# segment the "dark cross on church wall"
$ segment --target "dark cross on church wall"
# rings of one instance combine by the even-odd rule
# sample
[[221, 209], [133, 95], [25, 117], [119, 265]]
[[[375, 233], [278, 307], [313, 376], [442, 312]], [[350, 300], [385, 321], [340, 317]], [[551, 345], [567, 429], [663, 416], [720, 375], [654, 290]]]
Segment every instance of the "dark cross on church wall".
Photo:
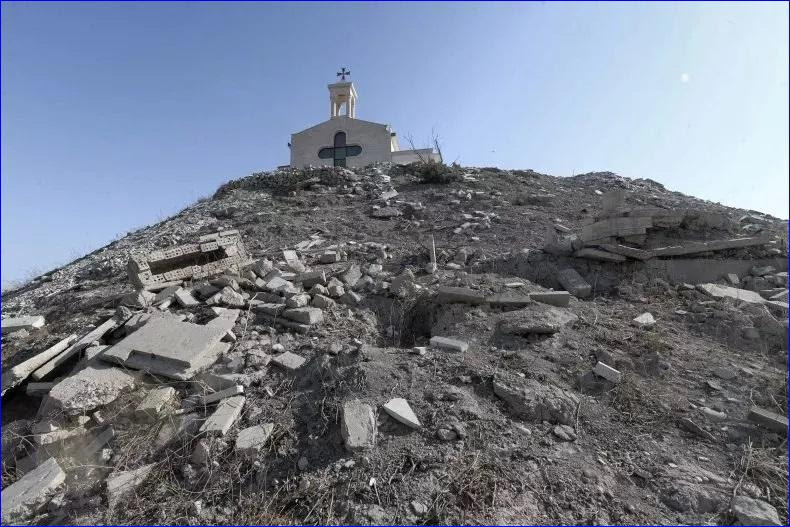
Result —
[[334, 137], [334, 146], [321, 148], [318, 153], [318, 157], [322, 159], [333, 159], [333, 166], [346, 167], [346, 158], [360, 155], [362, 151], [361, 145], [346, 145], [346, 136], [345, 132], [337, 132]]
[[345, 81], [346, 79], [346, 75], [350, 75], [351, 74], [350, 69], [348, 72], [345, 67], [342, 67], [340, 72], [337, 72], [336, 76], [341, 77], [341, 81]]

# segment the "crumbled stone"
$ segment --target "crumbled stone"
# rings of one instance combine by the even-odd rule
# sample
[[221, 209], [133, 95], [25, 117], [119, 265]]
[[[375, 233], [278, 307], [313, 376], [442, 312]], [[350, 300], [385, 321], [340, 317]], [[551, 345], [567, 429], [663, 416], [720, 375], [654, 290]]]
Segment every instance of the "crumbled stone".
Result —
[[272, 363], [290, 371], [294, 371], [300, 368], [305, 363], [305, 359], [303, 357], [287, 351], [279, 355], [272, 357], [271, 361]]
[[465, 352], [469, 349], [469, 344], [463, 341], [446, 337], [435, 336], [430, 339], [431, 347], [451, 350], [454, 351]]
[[375, 447], [376, 433], [376, 423], [375, 414], [373, 408], [369, 405], [357, 400], [344, 402], [341, 424], [341, 435], [347, 449], [353, 451], [369, 449]]
[[135, 490], [148, 476], [156, 464], [152, 463], [133, 470], [119, 471], [113, 472], [107, 479], [108, 502], [111, 508], [122, 498]]
[[274, 423], [265, 423], [267, 424], [253, 426], [239, 431], [235, 444], [235, 450], [242, 456], [249, 460], [254, 460], [260, 450], [271, 436], [274, 429]]
[[656, 323], [655, 319], [651, 313], [646, 312], [633, 319], [633, 322], [636, 326], [644, 328], [652, 327]]
[[49, 392], [49, 399], [56, 408], [73, 415], [87, 412], [110, 403], [126, 391], [132, 390], [136, 385], [138, 380], [136, 375], [115, 367], [103, 365], [90, 365], [73, 375], [56, 384]]
[[158, 420], [163, 413], [173, 402], [176, 396], [175, 388], [167, 386], [165, 387], [159, 387], [152, 390], [147, 394], [145, 398], [136, 409], [136, 413], [142, 420], [153, 421]]
[[210, 433], [217, 433], [222, 436], [226, 435], [228, 431], [240, 415], [246, 399], [244, 396], [235, 396], [225, 399], [223, 399], [217, 407], [215, 411], [203, 424], [200, 429], [201, 432]]
[[421, 427], [421, 423], [405, 399], [401, 398], [394, 398], [384, 405], [385, 412], [393, 418], [403, 424], [411, 428], [417, 429]]
[[785, 523], [780, 520], [777, 510], [771, 505], [763, 501], [743, 496], [737, 496], [732, 499], [730, 509], [741, 525], [784, 525]]
[[54, 458], [49, 458], [37, 467], [27, 473], [16, 482], [2, 489], [2, 522], [7, 525], [19, 522], [34, 514], [48, 502], [58, 489], [65, 481], [66, 475]]

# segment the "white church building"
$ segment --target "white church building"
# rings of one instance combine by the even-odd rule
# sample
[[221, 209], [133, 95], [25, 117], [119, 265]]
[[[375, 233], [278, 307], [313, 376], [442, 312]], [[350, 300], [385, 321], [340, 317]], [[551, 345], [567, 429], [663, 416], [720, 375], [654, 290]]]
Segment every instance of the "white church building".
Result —
[[297, 168], [309, 166], [327, 166], [362, 167], [375, 162], [391, 162], [399, 164], [405, 164], [424, 159], [433, 159], [441, 162], [441, 155], [431, 148], [412, 150], [401, 150], [396, 135], [388, 125], [357, 119], [356, 112], [358, 96], [353, 83], [345, 80], [345, 76], [351, 73], [343, 68], [338, 75], [342, 81], [328, 85], [330, 98], [330, 119], [291, 135], [290, 148], [290, 166]]

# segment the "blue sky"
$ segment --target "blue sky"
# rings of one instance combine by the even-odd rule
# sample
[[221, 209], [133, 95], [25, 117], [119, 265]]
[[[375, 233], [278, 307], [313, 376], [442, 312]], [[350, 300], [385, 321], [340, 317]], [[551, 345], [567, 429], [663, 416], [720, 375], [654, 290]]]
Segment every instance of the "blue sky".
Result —
[[122, 233], [167, 217], [226, 181], [288, 162], [288, 135], [328, 118], [327, 86], [340, 66], [349, 66], [359, 93], [357, 118], [391, 124], [401, 137], [412, 134], [419, 145], [438, 132], [446, 160], [468, 165], [526, 168], [561, 176], [608, 169], [625, 176], [652, 178], [670, 189], [788, 218], [788, 3], [488, 3], [1, 3], [2, 18], [2, 283], [52, 268], [99, 247]]

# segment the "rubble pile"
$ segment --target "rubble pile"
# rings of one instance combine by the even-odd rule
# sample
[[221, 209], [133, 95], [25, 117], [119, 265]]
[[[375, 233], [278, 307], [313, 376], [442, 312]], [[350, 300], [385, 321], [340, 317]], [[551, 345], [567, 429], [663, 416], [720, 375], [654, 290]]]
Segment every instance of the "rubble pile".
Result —
[[[787, 321], [786, 222], [669, 193], [653, 182], [600, 173], [560, 179], [528, 171], [469, 168], [448, 184], [426, 184], [401, 167], [384, 164], [361, 169], [315, 168], [260, 173], [223, 185], [214, 197], [3, 295], [3, 523], [470, 523], [787, 523], [787, 482], [775, 468], [787, 463]], [[706, 262], [693, 279], [666, 280], [668, 263], [701, 259]], [[745, 459], [760, 460], [760, 472]]]

